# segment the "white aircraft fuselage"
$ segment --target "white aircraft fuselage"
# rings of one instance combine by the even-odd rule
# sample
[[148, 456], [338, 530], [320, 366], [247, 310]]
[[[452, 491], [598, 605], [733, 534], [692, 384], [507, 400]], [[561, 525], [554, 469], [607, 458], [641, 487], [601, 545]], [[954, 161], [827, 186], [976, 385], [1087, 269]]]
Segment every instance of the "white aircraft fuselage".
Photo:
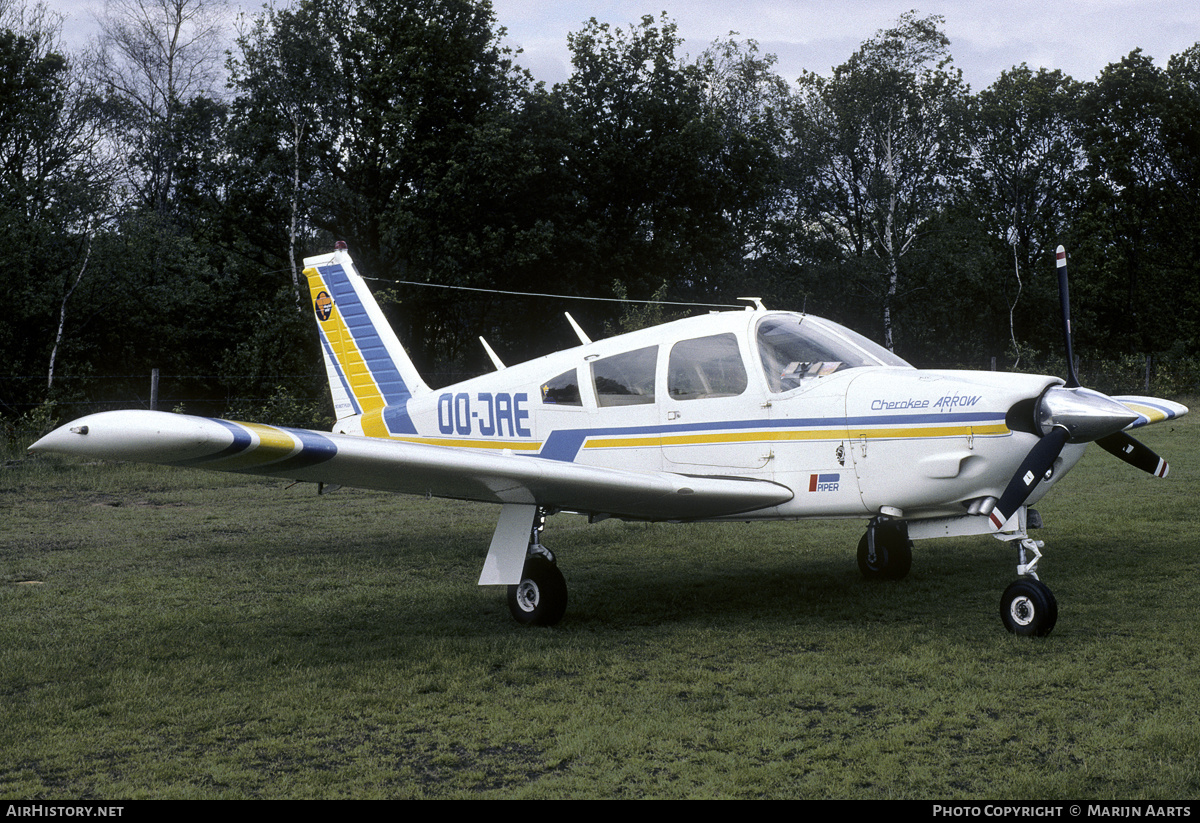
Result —
[[[834, 335], [846, 331], [817, 317], [750, 309], [694, 317], [583, 345], [490, 373], [408, 400], [402, 424], [389, 426], [385, 409], [342, 419], [335, 431], [437, 446], [525, 456], [628, 471], [753, 478], [786, 486], [795, 495], [783, 504], [719, 518], [756, 519], [871, 517], [885, 507], [900, 510], [906, 518], [963, 515], [969, 501], [999, 495], [1039, 435], [1009, 428], [1005, 418], [1016, 404], [1036, 399], [1046, 388], [1063, 384], [1060, 378], [996, 372], [918, 370], [906, 365], [873, 365], [841, 369], [788, 386], [770, 386], [756, 348], [755, 329], [766, 318], [788, 317]], [[727, 335], [735, 342], [746, 380], [742, 392], [694, 396], [672, 390], [671, 355], [675, 345]], [[626, 401], [602, 406], [591, 364], [653, 348], [652, 385], [643, 381], [643, 394], [617, 396]], [[574, 370], [579, 398], [573, 403], [550, 402], [544, 387], [556, 377]], [[1030, 503], [1041, 497], [1081, 458], [1085, 445], [1066, 447], [1052, 478], [1040, 485]]]

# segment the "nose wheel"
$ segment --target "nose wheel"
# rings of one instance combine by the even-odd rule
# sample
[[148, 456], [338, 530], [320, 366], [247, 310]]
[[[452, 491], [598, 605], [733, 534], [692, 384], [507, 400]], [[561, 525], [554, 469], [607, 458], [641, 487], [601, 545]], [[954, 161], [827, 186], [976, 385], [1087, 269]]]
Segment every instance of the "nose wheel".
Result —
[[1022, 576], [1006, 588], [1001, 598], [999, 610], [1002, 623], [1009, 632], [1022, 636], [1041, 637], [1049, 635], [1056, 624], [1058, 613], [1058, 606], [1052, 591], [1037, 578], [1037, 568], [1042, 555], [1044, 544], [1029, 537], [1026, 528], [1041, 528], [1041, 519], [1035, 510], [1021, 509], [1015, 527], [1010, 533], [998, 533], [994, 537], [1017, 546], [1018, 552], [1017, 573]]
[[1053, 629], [1057, 620], [1058, 610], [1056, 599], [1048, 587], [1040, 581], [1032, 578], [1022, 578], [1009, 585], [1003, 593], [1000, 603], [1000, 617], [1005, 627], [1009, 632], [1023, 636], [1040, 637], [1048, 635]]

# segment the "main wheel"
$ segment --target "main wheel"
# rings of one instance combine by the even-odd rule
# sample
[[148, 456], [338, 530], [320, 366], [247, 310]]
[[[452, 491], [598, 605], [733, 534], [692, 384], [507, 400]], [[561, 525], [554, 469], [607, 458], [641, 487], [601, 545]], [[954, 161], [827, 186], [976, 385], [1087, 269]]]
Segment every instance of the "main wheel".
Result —
[[1058, 609], [1056, 600], [1050, 589], [1038, 580], [1030, 578], [1021, 578], [1009, 585], [1003, 593], [1000, 603], [1000, 616], [1005, 627], [1009, 632], [1024, 636], [1046, 636], [1052, 631], [1056, 623]]
[[857, 555], [860, 571], [866, 579], [879, 579], [898, 580], [906, 576], [910, 570], [912, 561], [912, 543], [908, 539], [905, 528], [888, 525], [881, 525], [875, 528], [875, 556], [871, 557], [869, 548], [868, 535], [864, 534], [859, 542]]
[[554, 626], [563, 618], [567, 604], [567, 589], [564, 577], [554, 563], [540, 556], [530, 556], [525, 562], [521, 583], [508, 586], [508, 604], [511, 614], [517, 622], [526, 625]]

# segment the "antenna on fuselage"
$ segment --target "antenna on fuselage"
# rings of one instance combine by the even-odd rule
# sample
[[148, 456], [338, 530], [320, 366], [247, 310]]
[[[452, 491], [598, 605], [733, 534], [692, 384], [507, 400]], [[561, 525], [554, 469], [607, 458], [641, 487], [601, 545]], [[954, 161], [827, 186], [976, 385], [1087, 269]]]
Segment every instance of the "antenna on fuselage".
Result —
[[507, 368], [501, 360], [484, 338], [480, 335], [479, 340], [483, 346], [487, 354], [498, 371]]
[[583, 345], [589, 345], [593, 342], [574, 319], [568, 311], [563, 313]]

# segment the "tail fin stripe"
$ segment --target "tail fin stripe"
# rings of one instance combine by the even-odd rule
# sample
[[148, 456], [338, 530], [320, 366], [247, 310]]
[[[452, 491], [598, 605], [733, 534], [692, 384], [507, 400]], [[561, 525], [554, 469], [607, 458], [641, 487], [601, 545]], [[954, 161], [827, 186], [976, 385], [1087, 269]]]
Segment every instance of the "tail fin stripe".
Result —
[[363, 411], [352, 391], [349, 381], [331, 344], [323, 330], [319, 337], [326, 354], [326, 361], [330, 364], [342, 387], [355, 415], [362, 414]]
[[[359, 354], [358, 358], [346, 358], [350, 362], [342, 361], [343, 369], [347, 371], [352, 385], [361, 386], [363, 381], [369, 379], [382, 397], [385, 405], [402, 404], [412, 397], [411, 392], [394, 364], [365, 307], [362, 299], [340, 263], [317, 268], [334, 298], [334, 304]], [[356, 374], [361, 369], [362, 375]]]

